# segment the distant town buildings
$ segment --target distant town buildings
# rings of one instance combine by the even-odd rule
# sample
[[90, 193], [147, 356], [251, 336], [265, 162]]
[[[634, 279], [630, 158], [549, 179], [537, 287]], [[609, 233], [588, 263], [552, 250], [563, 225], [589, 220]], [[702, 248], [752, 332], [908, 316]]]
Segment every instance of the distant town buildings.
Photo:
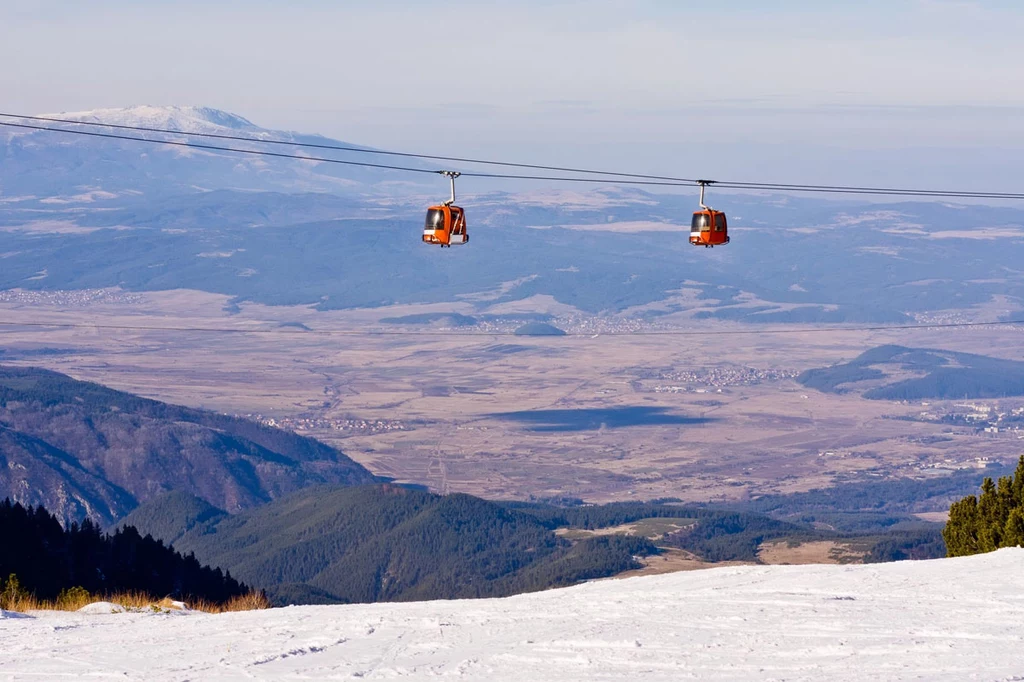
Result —
[[780, 369], [759, 369], [743, 366], [723, 366], [703, 369], [669, 370], [659, 372], [653, 377], [655, 380], [672, 382], [655, 384], [651, 390], [656, 393], [697, 393], [720, 392], [722, 388], [741, 386], [751, 386], [769, 382], [791, 379], [795, 378], [800, 372], [796, 370]]
[[320, 431], [325, 430], [346, 431], [362, 435], [398, 431], [407, 431], [413, 428], [400, 420], [339, 418], [340, 419], [305, 417], [271, 417], [258, 414], [245, 414], [240, 416], [260, 423], [266, 426], [291, 431]]
[[1024, 406], [1020, 405], [1022, 399], [1005, 399], [988, 403], [973, 401], [948, 404], [938, 403], [920, 403], [930, 408], [919, 412], [912, 420], [934, 422], [962, 427], [974, 433], [1011, 438], [1024, 439]]
[[0, 290], [0, 303], [11, 303], [38, 306], [78, 307], [96, 304], [135, 304], [143, 302], [144, 298], [141, 294], [126, 292], [116, 289], [53, 290], [49, 291], [15, 290]]

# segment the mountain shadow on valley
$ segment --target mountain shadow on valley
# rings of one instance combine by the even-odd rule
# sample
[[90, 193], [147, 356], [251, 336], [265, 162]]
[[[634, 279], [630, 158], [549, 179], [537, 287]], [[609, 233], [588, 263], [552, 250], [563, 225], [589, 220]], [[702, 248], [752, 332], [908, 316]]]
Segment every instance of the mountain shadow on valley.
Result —
[[688, 426], [704, 424], [714, 420], [707, 418], [690, 417], [669, 412], [667, 408], [650, 406], [624, 406], [605, 408], [555, 409], [527, 410], [511, 412], [493, 413], [489, 416], [525, 424], [528, 430], [536, 432], [569, 432], [598, 430], [602, 428], [617, 428], [671, 425]]

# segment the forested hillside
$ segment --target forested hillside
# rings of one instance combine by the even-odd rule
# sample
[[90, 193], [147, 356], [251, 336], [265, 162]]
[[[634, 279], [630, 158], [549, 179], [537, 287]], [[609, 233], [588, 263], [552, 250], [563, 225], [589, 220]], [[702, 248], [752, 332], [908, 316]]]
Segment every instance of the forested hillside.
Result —
[[[699, 505], [685, 505], [658, 502], [560, 506], [529, 503], [512, 503], [508, 505], [536, 518], [549, 529], [563, 527], [589, 530], [618, 526], [648, 519], [690, 519], [688, 526], [659, 538], [658, 546], [680, 548], [708, 562], [733, 561], [760, 562], [759, 549], [763, 543], [779, 539], [794, 544], [813, 541], [853, 542], [861, 549], [865, 561], [880, 562], [907, 559], [935, 558], [946, 554], [939, 526], [898, 512], [883, 514], [847, 503], [826, 514], [809, 512], [789, 513], [789, 509], [803, 509], [806, 494], [780, 495], [771, 506], [773, 513], [746, 511], [758, 503], [726, 503]], [[823, 490], [812, 493], [826, 497], [830, 492]], [[783, 501], [794, 497], [792, 507]]]
[[203, 566], [192, 556], [184, 556], [151, 537], [142, 537], [135, 528], [126, 527], [110, 535], [103, 534], [97, 525], [88, 520], [63, 528], [57, 518], [41, 507], [25, 507], [6, 499], [0, 503], [0, 582], [14, 574], [21, 588], [41, 599], [52, 600], [65, 590], [78, 586], [94, 594], [135, 591], [157, 596], [191, 597], [220, 603], [249, 592], [248, 588], [220, 570]]
[[708, 561], [758, 561], [762, 542], [853, 541], [867, 561], [936, 557], [945, 554], [939, 526], [906, 515], [848, 511], [833, 529], [805, 519], [790, 520], [727, 508], [660, 503], [572, 504], [566, 506], [515, 502], [495, 503], [460, 494], [441, 496], [392, 485], [338, 488], [314, 487], [263, 506], [230, 516], [187, 494], [169, 493], [146, 503], [122, 521], [162, 539], [267, 591], [279, 603], [361, 602], [498, 596], [571, 584], [583, 580], [610, 576], [639, 566], [635, 558], [659, 551], [649, 538], [625, 531], [606, 534], [561, 536], [556, 529], [603, 529], [653, 518], [688, 519], [684, 527], [657, 539], [657, 546], [682, 549]]
[[0, 495], [28, 505], [42, 505], [66, 522], [87, 517], [106, 524], [125, 515], [140, 503], [170, 490], [186, 491], [219, 508], [234, 512], [260, 504], [313, 484], [365, 484], [378, 479], [337, 450], [315, 440], [229, 416], [153, 401], [42, 369], [0, 366]]
[[144, 532], [169, 544], [175, 544], [186, 533], [198, 525], [214, 523], [227, 516], [226, 512], [187, 492], [175, 490], [161, 495], [135, 509], [114, 526], [114, 530], [130, 526], [143, 529]]
[[607, 576], [638, 566], [633, 556], [653, 553], [656, 548], [643, 538], [605, 537], [574, 544], [557, 536], [536, 517], [467, 495], [440, 496], [391, 485], [341, 488], [311, 488], [252, 510], [228, 517], [214, 516], [205, 521], [195, 521], [195, 504], [179, 496], [155, 500], [133, 516], [133, 522], [151, 520], [153, 527], [140, 523], [142, 533], [161, 528], [169, 535], [180, 535], [174, 546], [181, 551], [193, 552], [203, 561], [221, 566], [247, 581], [265, 589], [280, 602], [327, 601], [359, 602], [497, 596], [570, 584], [587, 579]]

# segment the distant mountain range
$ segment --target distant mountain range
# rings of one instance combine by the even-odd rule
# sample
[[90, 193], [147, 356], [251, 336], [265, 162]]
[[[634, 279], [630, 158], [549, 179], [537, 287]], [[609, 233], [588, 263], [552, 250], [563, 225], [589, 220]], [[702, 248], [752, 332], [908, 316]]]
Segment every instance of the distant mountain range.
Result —
[[[410, 176], [395, 171], [150, 144], [114, 139], [4, 127], [0, 131], [0, 188], [4, 197], [33, 197], [66, 206], [142, 196], [149, 198], [222, 189], [249, 191], [326, 192], [340, 195], [389, 194], [372, 188], [378, 184], [410, 184]], [[138, 106], [126, 108], [43, 114], [47, 118], [200, 133], [369, 149], [363, 146], [318, 136], [264, 129], [240, 116], [207, 107], [175, 106]], [[179, 141], [188, 140], [204, 145], [248, 149], [256, 148], [243, 142], [81, 126], [61, 123], [4, 119], [5, 122], [144, 138]], [[330, 156], [287, 147], [272, 150], [306, 156]], [[415, 161], [403, 165], [418, 168]]]
[[[732, 244], [712, 250], [691, 248], [685, 237], [695, 194], [653, 194], [634, 188], [555, 187], [550, 181], [531, 191], [482, 191], [479, 179], [463, 178], [460, 195], [474, 239], [466, 247], [449, 252], [424, 246], [419, 239], [423, 208], [448, 190], [432, 178], [381, 170], [162, 147], [49, 133], [0, 130], [0, 289], [72, 289], [118, 287], [138, 291], [195, 288], [268, 304], [312, 304], [324, 309], [384, 306], [397, 303], [460, 303], [462, 314], [487, 315], [497, 305], [541, 295], [584, 312], [655, 317], [684, 310], [696, 318], [768, 323], [906, 322], [917, 315], [968, 309], [998, 300], [1008, 316], [1024, 307], [1024, 210], [921, 202], [870, 203], [773, 196], [715, 194], [714, 203], [729, 212]], [[325, 138], [263, 129], [238, 116], [210, 109], [137, 107], [62, 115], [71, 118], [331, 144]]]
[[342, 453], [315, 440], [229, 416], [149, 400], [46, 370], [0, 366], [0, 499], [8, 497], [23, 504], [42, 505], [66, 522], [88, 516], [105, 524], [122, 517], [141, 503], [172, 489], [186, 491], [220, 508], [238, 512], [316, 483], [363, 484], [380, 480]]

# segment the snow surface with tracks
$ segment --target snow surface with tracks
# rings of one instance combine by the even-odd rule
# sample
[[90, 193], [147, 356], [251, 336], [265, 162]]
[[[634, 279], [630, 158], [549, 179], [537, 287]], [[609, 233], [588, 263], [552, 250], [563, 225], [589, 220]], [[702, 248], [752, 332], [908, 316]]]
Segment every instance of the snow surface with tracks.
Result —
[[589, 583], [575, 587], [502, 599], [287, 608], [229, 614], [45, 613], [0, 615], [0, 680], [80, 679], [163, 680], [434, 679], [519, 680], [695, 679], [772, 680], [835, 679], [1024, 680], [1024, 549], [1009, 549], [974, 557], [863, 566], [747, 566]]

